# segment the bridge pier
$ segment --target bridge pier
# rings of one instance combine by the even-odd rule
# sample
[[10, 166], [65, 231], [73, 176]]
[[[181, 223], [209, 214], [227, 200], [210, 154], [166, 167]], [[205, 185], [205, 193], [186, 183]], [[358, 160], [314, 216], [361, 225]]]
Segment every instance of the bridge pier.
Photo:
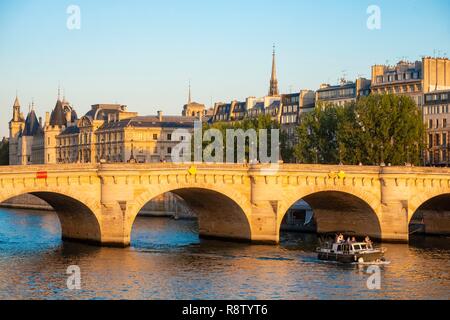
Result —
[[408, 212], [404, 202], [400, 201], [390, 202], [382, 204], [380, 218], [380, 223], [382, 231], [382, 240], [386, 242], [390, 242], [407, 243], [409, 240], [409, 227]]
[[132, 222], [127, 214], [127, 202], [117, 201], [116, 202], [102, 203], [102, 213], [101, 226], [102, 230], [101, 243], [102, 246], [119, 247], [126, 247], [130, 246], [131, 240], [131, 227]]
[[275, 200], [271, 201], [260, 201], [262, 200], [252, 203], [252, 211], [250, 221], [252, 228], [252, 235], [251, 239], [252, 243], [259, 244], [279, 244], [279, 231], [277, 221], [278, 203], [279, 202]]
[[408, 200], [411, 194], [411, 190], [407, 178], [395, 172], [392, 172], [392, 168], [384, 167], [380, 176], [381, 198], [380, 224], [382, 229], [382, 240], [389, 242], [396, 242], [407, 243], [409, 240], [409, 223]]

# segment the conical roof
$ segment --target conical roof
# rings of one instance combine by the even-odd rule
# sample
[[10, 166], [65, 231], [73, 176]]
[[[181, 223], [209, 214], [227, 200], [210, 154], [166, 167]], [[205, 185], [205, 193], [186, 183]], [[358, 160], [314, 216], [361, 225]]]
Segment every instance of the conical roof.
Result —
[[58, 98], [58, 100], [54, 109], [51, 114], [50, 121], [50, 125], [53, 126], [66, 126], [67, 124], [63, 107], [62, 103]]
[[23, 136], [33, 136], [37, 134], [41, 129], [40, 125], [34, 110], [31, 110], [28, 114], [25, 123], [25, 128], [23, 132]]
[[12, 106], [16, 107], [20, 107], [20, 105], [17, 95], [14, 102], [14, 105]]

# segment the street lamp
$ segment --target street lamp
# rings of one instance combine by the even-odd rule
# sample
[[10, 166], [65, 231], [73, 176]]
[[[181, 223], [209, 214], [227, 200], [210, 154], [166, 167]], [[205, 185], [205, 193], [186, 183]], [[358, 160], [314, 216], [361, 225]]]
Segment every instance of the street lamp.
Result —
[[136, 161], [134, 157], [134, 143], [133, 145], [134, 140], [132, 138], [131, 143], [131, 153], [129, 161], [129, 163], [136, 163]]
[[100, 163], [104, 163], [106, 162], [104, 158], [104, 141], [105, 141], [103, 137], [101, 140], [100, 150], [101, 148]]

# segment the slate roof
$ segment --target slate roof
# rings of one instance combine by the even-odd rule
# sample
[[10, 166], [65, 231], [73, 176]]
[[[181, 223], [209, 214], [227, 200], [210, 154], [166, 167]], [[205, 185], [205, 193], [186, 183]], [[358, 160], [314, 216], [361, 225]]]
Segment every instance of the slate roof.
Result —
[[22, 134], [24, 136], [33, 136], [37, 134], [38, 133], [42, 132], [42, 129], [40, 125], [34, 110], [31, 110], [27, 116], [26, 120], [25, 121], [25, 126], [24, 130]]
[[115, 122], [111, 122], [103, 124], [98, 130], [111, 129], [116, 129], [128, 127], [145, 128], [193, 128], [194, 124], [194, 121], [198, 121], [197, 117], [168, 116], [164, 116], [161, 122], [158, 116], [140, 116]]
[[67, 124], [64, 111], [63, 109], [62, 102], [59, 100], [58, 100], [54, 109], [51, 114], [50, 121], [50, 125], [53, 126], [63, 126], [67, 125]]

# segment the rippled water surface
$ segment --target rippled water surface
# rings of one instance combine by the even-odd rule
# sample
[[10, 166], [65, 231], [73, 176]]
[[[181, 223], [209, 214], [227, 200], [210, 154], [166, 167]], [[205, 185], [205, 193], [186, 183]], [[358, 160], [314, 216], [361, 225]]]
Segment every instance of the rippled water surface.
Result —
[[[450, 238], [416, 238], [411, 245], [383, 245], [388, 248], [387, 257], [391, 264], [381, 267], [381, 290], [368, 290], [366, 283], [370, 275], [366, 273], [367, 266], [346, 266], [318, 261], [313, 251], [318, 241], [314, 235], [284, 234], [281, 246], [260, 246], [199, 240], [196, 223], [192, 221], [177, 221], [159, 218], [138, 218], [134, 226], [131, 248], [124, 249], [102, 248], [61, 242], [59, 221], [54, 213], [0, 209], [0, 299], [373, 299], [450, 299]], [[82, 277], [82, 290], [69, 290], [66, 285], [67, 277], [66, 270], [69, 265], [79, 265]]]

